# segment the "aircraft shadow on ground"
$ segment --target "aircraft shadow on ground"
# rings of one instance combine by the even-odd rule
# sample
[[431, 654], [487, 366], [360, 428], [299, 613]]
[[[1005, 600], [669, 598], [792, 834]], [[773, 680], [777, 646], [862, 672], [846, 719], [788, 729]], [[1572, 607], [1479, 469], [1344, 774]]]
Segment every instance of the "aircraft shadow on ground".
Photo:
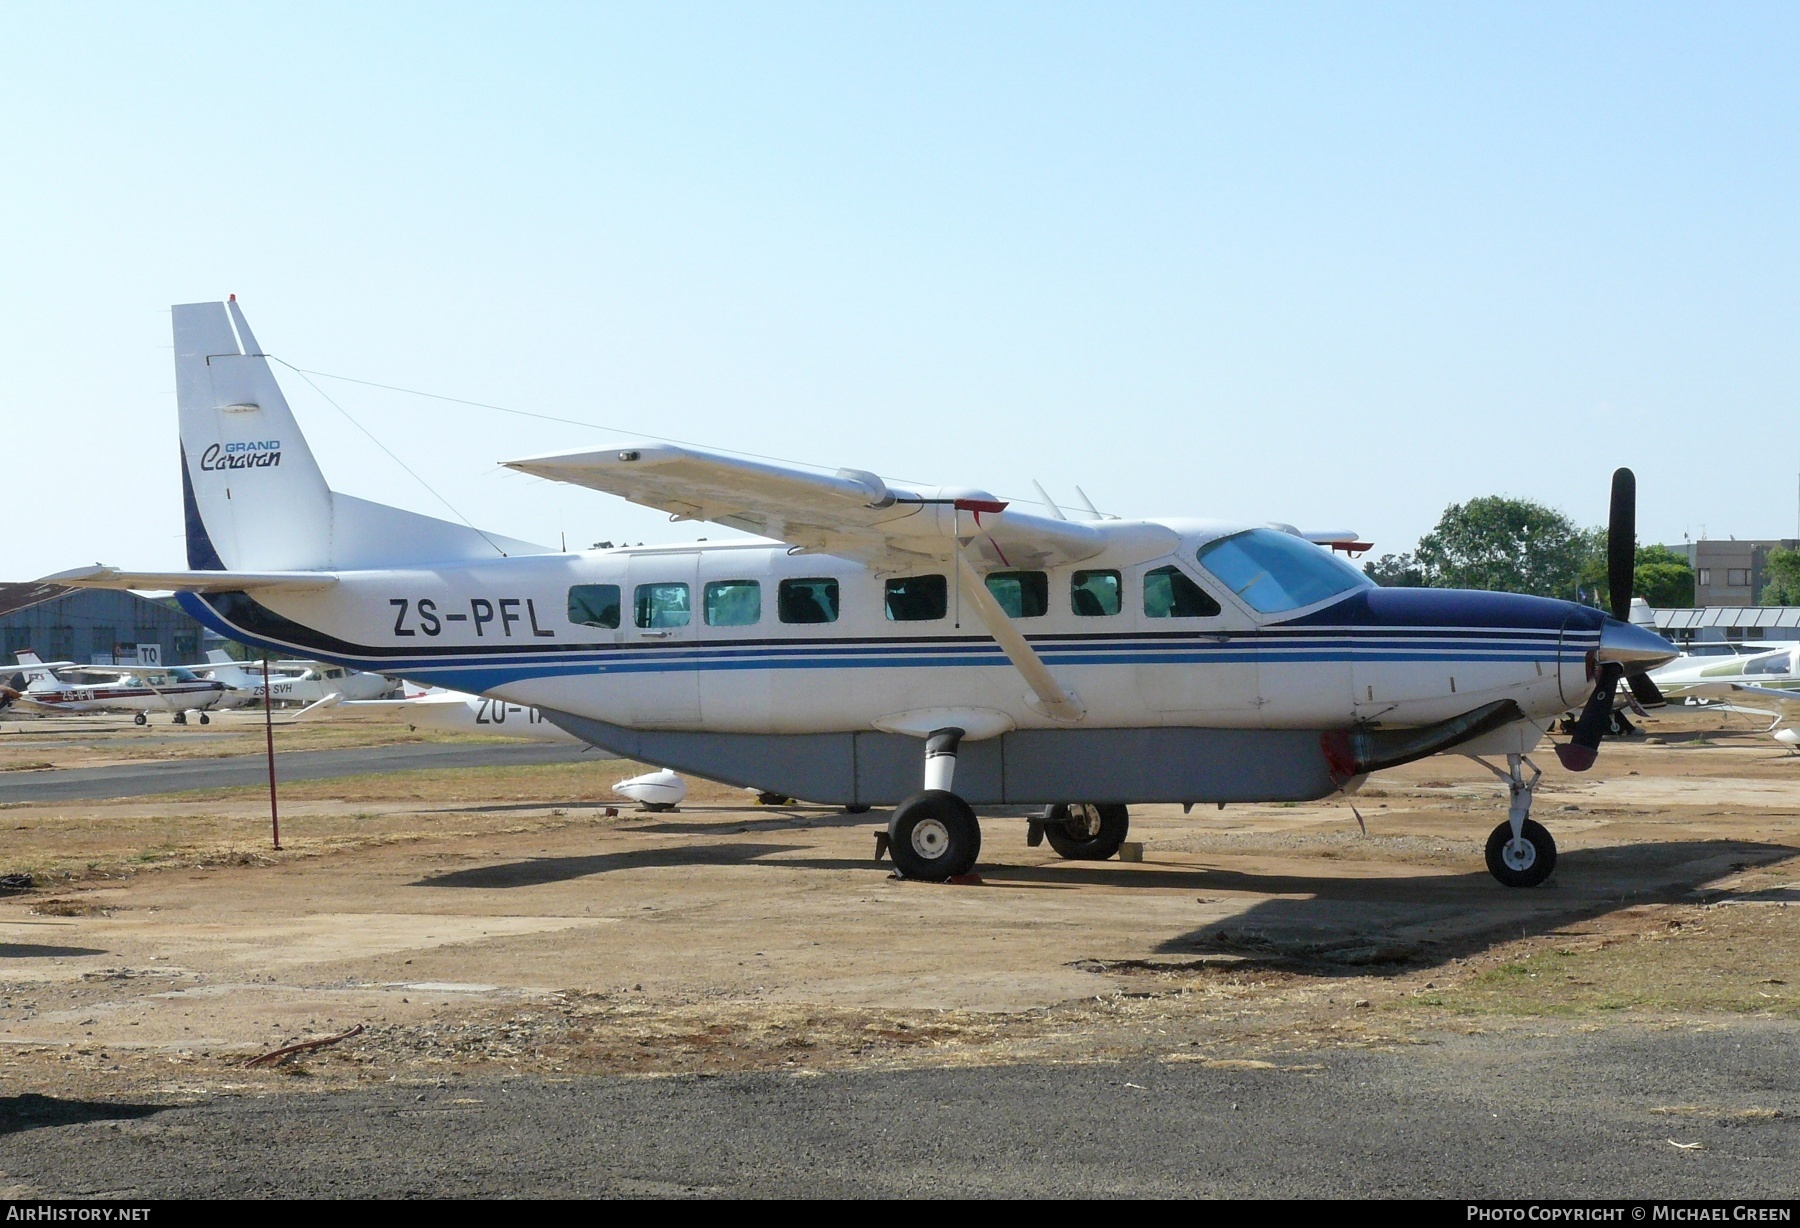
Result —
[[101, 949], [55, 945], [20, 943], [0, 943], [0, 959], [51, 958], [67, 958], [103, 955], [109, 953]]
[[164, 1105], [63, 1099], [31, 1093], [0, 1097], [0, 1136], [38, 1128], [66, 1126], [95, 1122], [142, 1119], [163, 1111], [170, 1106]]
[[[576, 857], [545, 857], [465, 869], [419, 879], [410, 886], [489, 889], [537, 886], [624, 870], [658, 867], [744, 864], [773, 853], [797, 851], [793, 845], [731, 843], [727, 844], [687, 844], [669, 848], [636, 850]], [[802, 865], [815, 866], [823, 863], [802, 861]], [[784, 866], [797, 863], [783, 861]]]
[[[1262, 900], [1242, 913], [1164, 941], [1156, 949], [1159, 955], [1235, 954], [1251, 962], [1324, 976], [1360, 976], [1428, 967], [1480, 952], [1499, 942], [1540, 935], [1633, 906], [1650, 903], [1707, 902], [1721, 897], [1703, 890], [1708, 883], [1742, 869], [1800, 855], [1800, 848], [1752, 841], [1706, 840], [1581, 849], [1561, 853], [1554, 877], [1543, 887], [1522, 890], [1503, 887], [1486, 874], [1310, 878], [1203, 869], [1190, 873], [1151, 871], [1158, 886], [1181, 884], [1198, 890], [1252, 891], [1286, 897]], [[1140, 874], [1086, 867], [1066, 870], [1059, 867], [1049, 873], [1119, 884], [1144, 881]]]

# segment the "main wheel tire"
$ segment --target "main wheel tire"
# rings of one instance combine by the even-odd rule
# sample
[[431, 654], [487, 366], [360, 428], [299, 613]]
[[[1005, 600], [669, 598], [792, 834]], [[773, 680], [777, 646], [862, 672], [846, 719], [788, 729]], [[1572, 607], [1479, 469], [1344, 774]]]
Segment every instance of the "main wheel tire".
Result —
[[202, 726], [211, 724], [209, 715], [205, 713], [201, 713], [199, 717], [199, 722]]
[[939, 882], [971, 872], [980, 853], [981, 836], [979, 823], [970, 805], [952, 792], [941, 790], [925, 790], [908, 797], [895, 808], [889, 822], [889, 851], [902, 878]]
[[148, 723], [146, 714], [142, 712], [134, 714], [134, 724], [142, 726]]
[[1053, 806], [1043, 825], [1044, 835], [1054, 850], [1066, 860], [1107, 860], [1116, 854], [1127, 837], [1129, 829], [1129, 815], [1125, 804], [1082, 804]]
[[1511, 887], [1533, 887], [1545, 881], [1554, 869], [1557, 856], [1556, 845], [1549, 832], [1534, 820], [1527, 819], [1523, 824], [1520, 841], [1515, 846], [1510, 822], [1501, 822], [1491, 834], [1486, 844], [1486, 862], [1491, 874], [1504, 885]]

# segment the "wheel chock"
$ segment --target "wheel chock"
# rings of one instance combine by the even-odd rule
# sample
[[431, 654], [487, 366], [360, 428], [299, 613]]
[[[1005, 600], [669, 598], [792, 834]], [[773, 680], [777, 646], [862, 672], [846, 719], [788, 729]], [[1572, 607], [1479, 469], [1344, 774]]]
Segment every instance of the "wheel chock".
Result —
[[1027, 845], [1034, 848], [1040, 846], [1044, 840], [1044, 822], [1040, 820], [1032, 820], [1028, 822], [1027, 839]]
[[878, 830], [875, 834], [875, 849], [874, 860], [880, 862], [887, 856], [890, 844], [889, 833], [885, 830]]

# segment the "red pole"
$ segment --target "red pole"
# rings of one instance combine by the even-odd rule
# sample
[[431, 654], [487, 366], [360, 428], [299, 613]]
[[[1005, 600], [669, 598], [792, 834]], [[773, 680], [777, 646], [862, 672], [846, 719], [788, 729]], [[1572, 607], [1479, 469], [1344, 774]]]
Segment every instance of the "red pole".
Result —
[[273, 754], [272, 714], [269, 667], [266, 657], [263, 662], [265, 721], [273, 847], [277, 852], [280, 848], [275, 765]]

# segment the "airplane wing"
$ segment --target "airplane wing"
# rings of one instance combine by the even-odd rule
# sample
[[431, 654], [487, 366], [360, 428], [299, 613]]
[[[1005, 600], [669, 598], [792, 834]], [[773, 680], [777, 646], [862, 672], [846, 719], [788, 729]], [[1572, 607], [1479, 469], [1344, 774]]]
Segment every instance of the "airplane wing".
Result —
[[[708, 520], [789, 544], [798, 551], [836, 554], [885, 572], [949, 560], [957, 539], [987, 567], [1044, 569], [1093, 557], [1118, 537], [1092, 522], [1074, 522], [1016, 511], [987, 492], [962, 488], [901, 488], [867, 471], [842, 469], [833, 474], [669, 444], [637, 444], [599, 450], [558, 454], [505, 462], [513, 470], [610, 493], [669, 513], [674, 520]], [[1158, 534], [1158, 552], [1170, 547]]]
[[1730, 683], [1731, 691], [1749, 693], [1787, 703], [1800, 703], [1800, 692], [1745, 683]]
[[298, 592], [319, 590], [337, 584], [338, 576], [327, 572], [172, 571], [163, 572], [127, 571], [102, 564], [58, 573], [39, 582], [77, 588], [206, 592], [248, 591], [259, 589], [272, 589]]

